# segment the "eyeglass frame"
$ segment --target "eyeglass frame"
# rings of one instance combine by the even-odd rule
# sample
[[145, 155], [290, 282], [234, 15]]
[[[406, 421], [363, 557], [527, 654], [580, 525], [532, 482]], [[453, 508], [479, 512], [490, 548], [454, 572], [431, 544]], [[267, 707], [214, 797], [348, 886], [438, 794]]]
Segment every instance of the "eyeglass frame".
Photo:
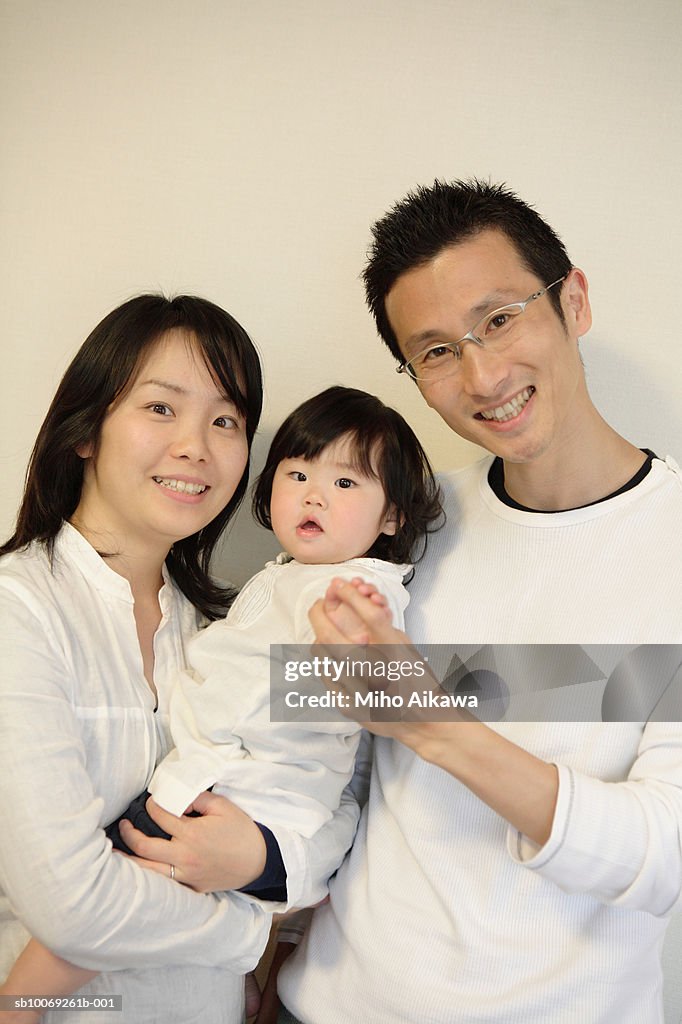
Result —
[[[485, 350], [485, 342], [473, 333], [480, 324], [499, 313], [512, 307], [518, 307], [520, 311], [519, 315], [523, 314], [530, 303], [542, 297], [552, 288], [568, 278], [568, 272], [547, 286], [533, 293], [525, 300], [517, 302], [508, 303], [483, 315], [474, 325], [470, 331], [457, 341], [453, 342], [442, 342], [431, 345], [421, 350], [411, 359], [404, 362], [395, 368], [396, 373], [406, 373], [413, 381], [422, 381], [430, 379], [413, 375], [408, 368], [414, 360], [435, 349], [443, 347], [450, 349], [454, 354], [465, 342], [470, 341]], [[444, 378], [433, 377], [433, 381]], [[458, 355], [461, 362], [461, 348]], [[444, 376], [451, 376], [450, 372]]]

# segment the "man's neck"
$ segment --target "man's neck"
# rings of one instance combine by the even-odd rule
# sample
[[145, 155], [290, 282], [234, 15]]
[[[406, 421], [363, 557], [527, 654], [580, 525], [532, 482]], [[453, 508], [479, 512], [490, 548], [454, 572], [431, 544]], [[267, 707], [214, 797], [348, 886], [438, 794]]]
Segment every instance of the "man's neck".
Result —
[[630, 480], [646, 460], [646, 455], [619, 435], [601, 419], [596, 428], [579, 445], [573, 444], [571, 451], [551, 452], [525, 463], [504, 462], [504, 484], [507, 494], [516, 502], [524, 507], [541, 511], [555, 511], [576, 508], [591, 504], [615, 492]]

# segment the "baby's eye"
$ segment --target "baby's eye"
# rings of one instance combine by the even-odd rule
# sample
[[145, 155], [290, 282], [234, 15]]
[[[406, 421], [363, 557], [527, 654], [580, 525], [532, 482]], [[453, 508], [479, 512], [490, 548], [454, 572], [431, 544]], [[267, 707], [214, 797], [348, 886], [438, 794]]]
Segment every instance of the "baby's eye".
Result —
[[301, 471], [292, 471], [287, 475], [296, 482], [306, 482], [307, 478], [306, 474]]
[[348, 478], [340, 478], [335, 481], [336, 486], [342, 489], [347, 489], [351, 488], [355, 486], [355, 482]]

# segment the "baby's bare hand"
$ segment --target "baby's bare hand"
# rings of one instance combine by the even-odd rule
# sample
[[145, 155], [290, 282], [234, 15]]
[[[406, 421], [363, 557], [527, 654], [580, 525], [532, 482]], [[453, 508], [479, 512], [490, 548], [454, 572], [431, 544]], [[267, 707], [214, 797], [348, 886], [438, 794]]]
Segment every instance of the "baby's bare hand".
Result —
[[355, 577], [350, 581], [360, 594], [368, 598], [376, 605], [380, 607], [387, 607], [387, 601], [384, 595], [380, 593], [374, 585], [366, 582], [361, 577]]

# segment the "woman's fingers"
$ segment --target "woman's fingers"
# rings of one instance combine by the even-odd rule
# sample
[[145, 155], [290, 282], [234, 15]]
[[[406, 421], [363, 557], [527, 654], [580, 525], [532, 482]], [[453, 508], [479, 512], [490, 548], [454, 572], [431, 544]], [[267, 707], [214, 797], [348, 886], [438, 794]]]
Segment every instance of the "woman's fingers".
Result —
[[[148, 836], [136, 828], [127, 820], [122, 821], [119, 826], [122, 838], [136, 855], [134, 859], [142, 866], [184, 884], [191, 884], [189, 878], [188, 863], [191, 858], [191, 852], [183, 839], [186, 835], [187, 818], [174, 815], [158, 805], [150, 796], [146, 802], [146, 810], [150, 817], [162, 830], [170, 835], [171, 839]], [[201, 810], [197, 807], [192, 809]]]
[[183, 826], [186, 820], [184, 817], [179, 817], [169, 812], [156, 803], [153, 797], [149, 797], [146, 802], [146, 808], [147, 812], [150, 816], [162, 829], [173, 837], [178, 837], [182, 835]]
[[243, 811], [230, 801], [225, 798], [207, 790], [199, 793], [192, 803], [187, 809], [187, 813], [194, 811], [201, 815], [213, 814], [220, 815], [225, 819], [232, 818], [235, 823], [240, 823], [245, 816]]
[[120, 828], [123, 839], [134, 852], [141, 866], [172, 878], [202, 892], [228, 890], [245, 886], [261, 874], [265, 865], [266, 848], [262, 833], [249, 816], [229, 800], [207, 791], [198, 795], [189, 809], [200, 815], [177, 817], [164, 810], [151, 797], [145, 806], [153, 820], [173, 837], [169, 840], [145, 836], [128, 822], [122, 822]]
[[151, 870], [179, 883], [186, 884], [183, 878], [181, 866], [165, 862], [151, 860], [135, 856], [128, 858], [133, 861], [146, 870]]
[[[115, 856], [122, 857], [133, 862], [147, 870], [151, 870], [178, 882], [184, 881], [179, 875], [179, 869], [175, 864], [162, 861], [158, 861], [128, 854], [117, 848], [112, 851]], [[150, 838], [145, 836], [126, 821], [126, 825], [129, 826], [130, 833], [135, 833], [135, 837]], [[160, 840], [160, 842], [165, 842], [167, 846], [171, 845], [165, 840]]]
[[160, 838], [147, 836], [136, 828], [128, 821], [124, 820], [120, 824], [120, 833], [126, 844], [138, 858], [148, 861], [157, 861], [167, 867], [173, 862], [170, 850], [172, 841]]

